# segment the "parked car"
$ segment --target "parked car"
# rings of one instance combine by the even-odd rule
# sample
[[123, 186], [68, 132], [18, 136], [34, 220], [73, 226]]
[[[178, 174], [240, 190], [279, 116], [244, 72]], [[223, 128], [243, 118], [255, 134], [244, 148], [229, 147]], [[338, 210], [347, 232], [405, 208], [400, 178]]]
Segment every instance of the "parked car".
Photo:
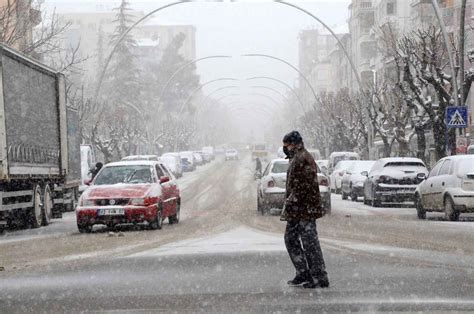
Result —
[[203, 147], [202, 150], [203, 153], [209, 155], [212, 161], [213, 160], [215, 159], [215, 155], [214, 148], [212, 146], [205, 146], [207, 147]]
[[181, 163], [181, 159], [179, 156], [173, 155], [169, 155], [167, 156], [160, 156], [159, 160], [164, 163], [177, 179], [183, 176], [182, 166]]
[[227, 149], [225, 152], [225, 160], [238, 160], [239, 158], [239, 156], [237, 150], [233, 149]]
[[204, 165], [205, 162], [204, 161], [203, 157], [200, 153], [196, 152], [193, 152], [195, 162], [196, 166], [200, 166]]
[[[273, 159], [267, 166], [258, 182], [257, 195], [257, 211], [263, 215], [273, 208], [282, 209], [285, 201], [287, 172], [289, 163], [288, 159]], [[330, 214], [331, 210], [331, 194], [329, 188], [329, 179], [323, 174], [322, 174], [318, 167], [318, 180], [321, 198], [321, 202], [327, 213]]]
[[308, 152], [313, 156], [314, 160], [319, 160], [321, 158], [321, 154], [319, 150], [320, 149], [307, 149]]
[[119, 224], [146, 224], [152, 229], [161, 229], [164, 219], [168, 218], [170, 224], [178, 223], [180, 216], [180, 190], [174, 177], [168, 170], [164, 164], [158, 161], [122, 161], [105, 165], [96, 176], [90, 186], [82, 195], [79, 201], [79, 205], [76, 209], [77, 223], [78, 228], [81, 233], [91, 233], [93, 225], [101, 224], [113, 227]]
[[379, 160], [374, 164], [369, 173], [364, 172], [368, 177], [364, 184], [364, 203], [374, 206], [379, 206], [384, 202], [393, 202], [398, 203], [408, 201], [414, 201], [414, 197], [417, 186], [421, 183], [420, 174], [426, 175], [428, 171], [424, 163], [421, 159], [415, 158], [393, 157], [395, 158], [383, 158]]
[[355, 161], [356, 160], [341, 160], [336, 166], [332, 172], [330, 176], [331, 193], [332, 192], [337, 194], [341, 194], [342, 179], [347, 170], [348, 170]]
[[330, 154], [329, 159], [329, 164], [328, 166], [330, 175], [333, 172], [339, 162], [345, 160], [360, 160], [360, 157], [358, 153], [352, 152], [334, 152]]
[[196, 162], [194, 153], [190, 151], [189, 151], [180, 152], [180, 154], [181, 160], [186, 159], [182, 162], [186, 164], [185, 169], [186, 167], [186, 171], [194, 171], [196, 168]]
[[194, 153], [198, 153], [201, 157], [203, 159], [203, 163], [208, 163], [212, 161], [212, 159], [211, 155], [208, 154], [203, 152], [204, 151], [198, 151]]
[[474, 212], [474, 155], [458, 155], [456, 156], [449, 156], [442, 159], [434, 166], [426, 178], [421, 173], [419, 179], [424, 181], [417, 187], [415, 194], [415, 202], [418, 218], [422, 219], [426, 219], [426, 212], [444, 212], [447, 220], [453, 221], [457, 221], [461, 213], [470, 213]]
[[341, 191], [342, 199], [345, 200], [350, 197], [352, 201], [357, 201], [358, 197], [363, 197], [363, 189], [364, 183], [367, 178], [368, 177], [362, 174], [370, 171], [372, 167], [376, 162], [374, 161], [363, 160], [365, 161], [354, 161], [351, 165], [347, 170], [342, 178], [341, 187]]
[[474, 155], [474, 145], [470, 145], [469, 147], [468, 145], [467, 152], [465, 152], [469, 155]]
[[167, 152], [169, 153], [165, 153], [160, 157], [174, 157], [180, 163], [178, 172], [181, 171], [181, 177], [183, 173], [188, 171], [187, 168], [189, 167], [189, 163], [186, 158], [181, 158], [181, 157], [180, 153], [176, 152]]
[[127, 156], [122, 158], [121, 161], [134, 161], [145, 160], [149, 160], [158, 161], [158, 159], [159, 159], [157, 155], [130, 155], [132, 156]]
[[319, 168], [323, 174], [328, 175], [329, 167], [329, 160], [316, 160], [316, 162]]

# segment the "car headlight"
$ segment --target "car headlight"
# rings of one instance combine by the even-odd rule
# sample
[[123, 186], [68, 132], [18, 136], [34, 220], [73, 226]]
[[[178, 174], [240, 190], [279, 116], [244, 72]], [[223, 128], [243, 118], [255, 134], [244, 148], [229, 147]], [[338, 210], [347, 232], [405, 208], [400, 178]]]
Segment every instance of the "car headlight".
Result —
[[145, 199], [143, 198], [135, 198], [130, 200], [130, 205], [135, 206], [143, 206], [145, 203]]

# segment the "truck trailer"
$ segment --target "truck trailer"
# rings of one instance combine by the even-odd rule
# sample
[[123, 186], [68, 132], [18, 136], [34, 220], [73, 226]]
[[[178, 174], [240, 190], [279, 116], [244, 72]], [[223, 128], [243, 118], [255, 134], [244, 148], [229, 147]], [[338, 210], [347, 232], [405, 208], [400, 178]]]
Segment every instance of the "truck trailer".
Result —
[[33, 228], [48, 225], [52, 218], [62, 218], [62, 212], [74, 208], [80, 181], [80, 147], [78, 113], [73, 109], [67, 107], [65, 80], [64, 75], [28, 57], [5, 45], [0, 44], [0, 233], [8, 226], [25, 226]]

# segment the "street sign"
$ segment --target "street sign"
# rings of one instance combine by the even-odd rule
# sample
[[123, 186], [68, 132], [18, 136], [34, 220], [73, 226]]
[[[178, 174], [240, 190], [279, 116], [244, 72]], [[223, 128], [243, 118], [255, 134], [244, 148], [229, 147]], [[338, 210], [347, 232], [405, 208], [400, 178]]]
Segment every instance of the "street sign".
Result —
[[451, 106], [446, 108], [446, 115], [445, 113], [446, 124], [447, 128], [464, 128], [468, 127], [468, 110], [467, 106]]

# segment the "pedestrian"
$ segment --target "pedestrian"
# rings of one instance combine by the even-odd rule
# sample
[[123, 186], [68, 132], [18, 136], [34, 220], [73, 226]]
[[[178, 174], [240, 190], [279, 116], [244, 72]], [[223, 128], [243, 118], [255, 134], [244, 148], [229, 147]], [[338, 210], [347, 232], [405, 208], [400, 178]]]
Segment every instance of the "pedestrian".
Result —
[[97, 162], [94, 168], [90, 170], [91, 176], [91, 181], [93, 180], [98, 173], [102, 168], [103, 167], [103, 163], [101, 162]]
[[262, 172], [262, 163], [259, 157], [257, 157], [256, 160], [256, 172], [257, 174], [261, 174]]
[[285, 209], [281, 219], [287, 221], [285, 236], [285, 244], [291, 260], [296, 270], [296, 277], [287, 283], [292, 286], [303, 285], [304, 288], [329, 287], [329, 282], [324, 260], [316, 228], [316, 220], [324, 215], [320, 200], [319, 187], [317, 176], [317, 167], [314, 159], [310, 153], [305, 149], [302, 137], [298, 131], [292, 131], [283, 138], [283, 150], [289, 161], [289, 166], [287, 174]]

